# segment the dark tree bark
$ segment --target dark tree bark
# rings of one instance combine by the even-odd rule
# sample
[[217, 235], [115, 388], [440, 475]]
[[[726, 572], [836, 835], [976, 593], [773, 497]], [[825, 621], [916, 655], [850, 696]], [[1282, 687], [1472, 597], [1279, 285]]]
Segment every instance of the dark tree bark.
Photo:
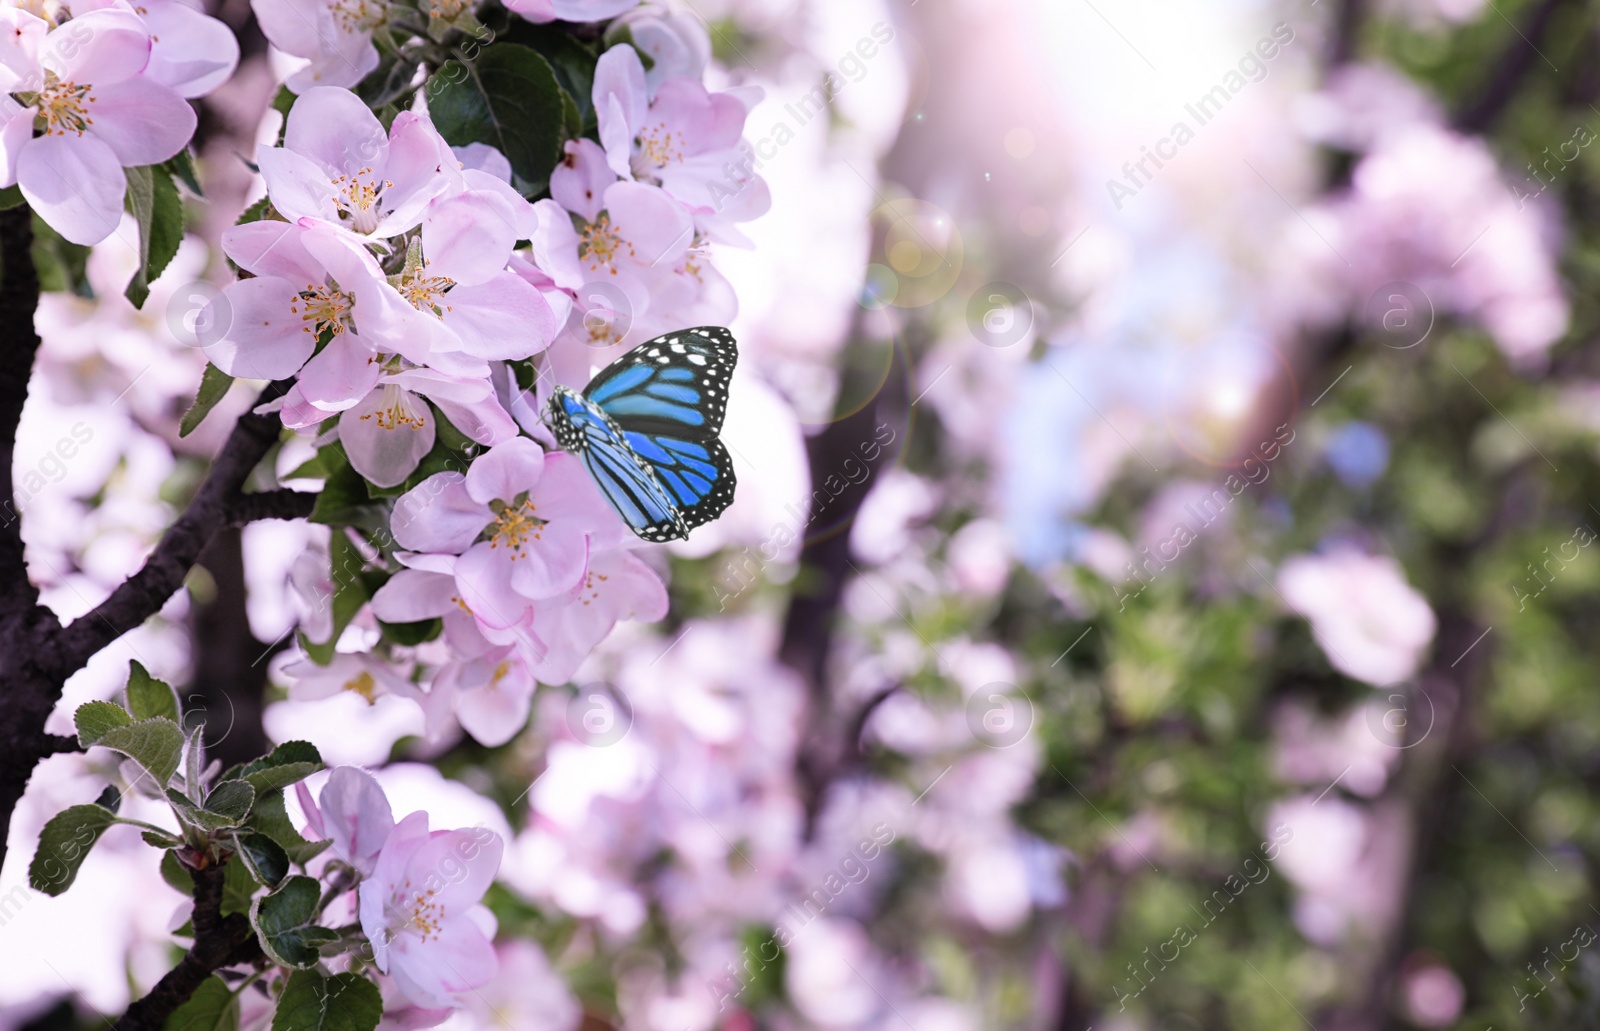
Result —
[[223, 865], [211, 865], [191, 872], [195, 887], [192, 921], [195, 933], [193, 946], [173, 969], [168, 972], [146, 996], [134, 1002], [111, 1031], [160, 1031], [170, 1014], [188, 1000], [211, 974], [225, 966], [248, 961], [248, 950], [240, 948], [254, 944], [254, 933], [247, 918], [241, 914], [221, 916], [224, 880]]

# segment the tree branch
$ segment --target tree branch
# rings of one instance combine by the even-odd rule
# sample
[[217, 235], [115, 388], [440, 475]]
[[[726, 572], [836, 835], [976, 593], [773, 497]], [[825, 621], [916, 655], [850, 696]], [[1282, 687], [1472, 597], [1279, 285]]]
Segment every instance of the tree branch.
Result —
[[1543, 40], [1554, 14], [1568, 0], [1544, 0], [1533, 11], [1525, 27], [1513, 27], [1515, 35], [1506, 39], [1504, 52], [1491, 73], [1484, 78], [1486, 85], [1478, 99], [1460, 111], [1453, 120], [1455, 128], [1464, 133], [1481, 134], [1487, 130], [1516, 96], [1523, 79], [1536, 64], [1547, 60], [1537, 48]]
[[227, 507], [228, 524], [237, 526], [260, 520], [292, 520], [310, 517], [318, 495], [314, 492], [303, 492], [286, 489], [239, 495], [231, 500]]
[[192, 920], [195, 936], [193, 945], [177, 965], [162, 978], [149, 994], [133, 1003], [112, 1031], [159, 1031], [173, 1011], [186, 1002], [212, 973], [231, 963], [244, 961], [248, 958], [240, 953], [240, 947], [252, 942], [253, 934], [248, 919], [241, 914], [220, 916], [225, 875], [223, 866], [219, 864], [191, 871], [195, 888]]
[[[60, 631], [52, 645], [55, 665], [50, 670], [63, 679], [88, 661], [90, 657], [157, 612], [178, 589], [215, 531], [230, 522], [237, 522], [254, 509], [264, 509], [268, 518], [284, 518], [301, 514], [296, 506], [305, 505], [309, 514], [309, 493], [287, 501], [281, 495], [295, 493], [274, 491], [264, 495], [241, 495], [242, 485], [279, 436], [281, 425], [277, 415], [250, 413], [241, 416], [201, 486], [179, 519], [171, 526], [138, 572], [118, 587], [104, 602]], [[281, 396], [290, 384], [281, 380], [268, 386], [259, 399], [265, 401]], [[249, 501], [252, 496], [271, 500]]]
[[39, 282], [32, 258], [32, 212], [26, 205], [0, 211], [0, 339], [6, 340], [7, 360], [0, 364], [0, 506], [5, 510], [0, 513], [0, 630], [36, 605], [38, 593], [28, 580], [19, 521], [15, 512], [13, 472], [16, 437], [40, 340], [33, 322], [39, 295]]

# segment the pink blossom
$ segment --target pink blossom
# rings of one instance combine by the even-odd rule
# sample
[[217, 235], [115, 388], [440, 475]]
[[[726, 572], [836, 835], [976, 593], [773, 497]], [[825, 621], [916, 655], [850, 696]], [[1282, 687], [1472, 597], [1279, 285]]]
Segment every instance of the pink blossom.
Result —
[[[215, 90], [231, 77], [239, 61], [239, 42], [226, 24], [203, 13], [198, 5], [184, 0], [141, 0], [135, 9], [151, 35], [150, 59], [143, 72], [146, 77], [169, 86], [183, 97], [192, 98], [203, 96]], [[81, 17], [91, 11], [113, 9], [127, 11], [127, 5], [121, 0], [73, 0], [70, 6], [75, 17]]]
[[333, 770], [318, 795], [319, 806], [313, 803], [304, 782], [296, 784], [297, 797], [308, 822], [308, 829], [317, 839], [332, 838], [334, 853], [364, 876], [373, 875], [382, 848], [394, 826], [390, 805], [378, 782], [358, 767], [342, 766]]
[[506, 629], [523, 622], [534, 602], [569, 591], [583, 579], [591, 548], [615, 547], [628, 532], [600, 495], [579, 460], [563, 453], [547, 456], [535, 442], [519, 437], [492, 448], [474, 461], [466, 473], [447, 472], [434, 475], [397, 501], [394, 536], [401, 546], [415, 552], [460, 556], [453, 569], [460, 603], [491, 628]]
[[645, 3], [623, 14], [608, 26], [606, 37], [608, 42], [628, 42], [652, 63], [645, 73], [645, 82], [652, 96], [665, 80], [675, 78], [700, 79], [711, 59], [712, 51], [710, 39], [702, 20], [688, 13], [671, 9], [659, 4]]
[[548, 644], [548, 651], [532, 671], [542, 683], [559, 684], [569, 682], [591, 650], [609, 634], [618, 621], [631, 619], [648, 622], [664, 619], [669, 605], [665, 586], [655, 572], [640, 559], [625, 551], [608, 551], [595, 554], [581, 583], [567, 594], [536, 605], [532, 626], [534, 633]]
[[487, 983], [496, 974], [497, 958], [485, 928], [492, 921], [478, 903], [494, 879], [504, 846], [498, 834], [485, 829], [428, 832], [428, 813], [416, 811], [398, 823], [385, 841], [371, 876], [359, 888], [360, 923], [374, 950], [374, 961], [380, 971], [390, 975], [402, 995], [416, 1006], [432, 1009], [458, 1006], [457, 995]]
[[[152, 40], [144, 21], [128, 10], [110, 9], [83, 14], [39, 38], [36, 25], [20, 11], [6, 15], [20, 35], [0, 75], [7, 93], [23, 95], [32, 101], [24, 107], [7, 102], [0, 131], [0, 186], [18, 185], [31, 207], [65, 238], [76, 243], [93, 245], [111, 234], [119, 225], [127, 183], [122, 167], [158, 164], [171, 158], [186, 146], [196, 126], [195, 112], [174, 89], [142, 73], [151, 59]], [[28, 47], [37, 43], [37, 68], [25, 68]], [[44, 122], [43, 135], [32, 136], [36, 117]]]
[[1391, 557], [1367, 555], [1346, 547], [1325, 555], [1296, 556], [1283, 563], [1278, 573], [1278, 587], [1293, 610], [1311, 620], [1313, 634], [1334, 667], [1349, 676], [1380, 686], [1395, 684], [1413, 676], [1435, 634], [1436, 619], [1425, 598], [1407, 583], [1402, 567]]
[[347, 89], [319, 87], [308, 90], [297, 99], [287, 118], [283, 147], [260, 147], [256, 157], [274, 207], [288, 219], [313, 218], [340, 225], [357, 234], [385, 238], [405, 232], [421, 223], [424, 210], [433, 198], [460, 183], [459, 162], [425, 116], [411, 110], [397, 116], [387, 133], [367, 105]]
[[709, 93], [697, 78], [671, 78], [661, 83], [653, 98], [647, 88], [643, 64], [633, 47], [621, 44], [606, 51], [597, 63], [592, 96], [608, 166], [620, 177], [660, 185], [668, 194], [690, 209], [699, 228], [712, 238], [732, 243], [749, 243], [732, 225], [758, 217], [770, 207], [769, 189], [739, 148], [747, 112], [746, 98], [753, 103], [760, 94]]
[[517, 426], [500, 405], [490, 380], [447, 375], [420, 367], [385, 375], [364, 400], [340, 414], [339, 435], [352, 467], [369, 481], [381, 487], [395, 486], [409, 477], [437, 439], [435, 420], [427, 398], [440, 408], [458, 430], [482, 445], [496, 445], [517, 435]]
[[309, 60], [309, 65], [289, 77], [286, 84], [292, 91], [303, 94], [318, 86], [353, 87], [377, 66], [379, 58], [371, 33], [386, 22], [389, 4], [384, 0], [250, 0], [260, 28], [274, 46], [289, 54]]

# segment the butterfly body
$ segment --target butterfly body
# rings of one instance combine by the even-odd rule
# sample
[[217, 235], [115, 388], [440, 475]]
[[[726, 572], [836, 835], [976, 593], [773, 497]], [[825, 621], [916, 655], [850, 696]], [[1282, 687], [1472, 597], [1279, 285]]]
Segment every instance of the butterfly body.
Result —
[[731, 460], [718, 437], [725, 414], [729, 381], [737, 358], [736, 343], [727, 329], [704, 327], [673, 332], [640, 345], [597, 374], [582, 393], [558, 385], [548, 407], [548, 420], [561, 448], [581, 458], [604, 495], [637, 535], [652, 542], [687, 538], [689, 531], [718, 516], [732, 501], [735, 483]]

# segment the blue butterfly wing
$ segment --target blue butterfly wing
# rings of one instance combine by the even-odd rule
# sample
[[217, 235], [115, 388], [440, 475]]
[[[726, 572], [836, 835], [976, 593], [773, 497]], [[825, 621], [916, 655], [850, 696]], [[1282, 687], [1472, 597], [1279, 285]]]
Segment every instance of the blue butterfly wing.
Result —
[[631, 450], [651, 468], [657, 481], [672, 498], [687, 529], [692, 529], [719, 516], [733, 500], [736, 481], [729, 453], [718, 438], [697, 440], [625, 430], [624, 435]]
[[578, 455], [607, 500], [636, 534], [647, 541], [662, 541], [686, 537], [688, 528], [684, 523], [676, 497], [666, 490], [650, 467], [632, 450], [623, 433], [597, 405], [570, 391], [560, 390], [552, 402], [552, 411], [557, 413], [556, 431], [563, 448]]
[[560, 388], [551, 404], [558, 441], [563, 448], [580, 455], [607, 498], [640, 537], [654, 541], [686, 537], [689, 530], [719, 516], [732, 501], [736, 482], [728, 452], [718, 438], [724, 419], [729, 385], [738, 354], [734, 337], [722, 327], [702, 327], [669, 333], [640, 345], [597, 374], [581, 396]]
[[682, 439], [711, 440], [720, 432], [724, 419], [731, 376], [737, 360], [736, 342], [729, 331], [720, 327], [702, 327], [666, 334], [640, 345], [610, 365], [593, 379], [584, 393], [625, 430], [666, 435]]

